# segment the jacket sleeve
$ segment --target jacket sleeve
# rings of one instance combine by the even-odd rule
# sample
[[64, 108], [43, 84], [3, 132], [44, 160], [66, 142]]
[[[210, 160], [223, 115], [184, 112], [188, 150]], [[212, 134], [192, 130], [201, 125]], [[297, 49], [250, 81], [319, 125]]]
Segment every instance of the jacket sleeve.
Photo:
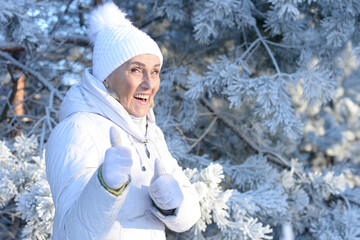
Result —
[[167, 227], [173, 231], [178, 232], [183, 232], [188, 230], [200, 219], [201, 215], [199, 200], [199, 196], [187, 177], [182, 170], [182, 168], [178, 165], [177, 160], [173, 158], [170, 152], [169, 152], [164, 138], [162, 132], [161, 133], [163, 141], [164, 147], [162, 147], [164, 161], [167, 173], [171, 173], [178, 182], [182, 191], [184, 198], [179, 208], [175, 209], [175, 214], [166, 216], [164, 215], [154, 206], [151, 209], [155, 216], [157, 216]]
[[47, 143], [45, 159], [46, 159], [46, 171], [52, 194], [56, 211], [54, 225], [54, 233], [60, 234], [59, 239], [100, 239], [105, 236], [110, 230], [125, 198], [129, 188], [129, 185], [119, 196], [115, 196], [108, 192], [100, 183], [98, 176], [98, 169], [103, 160], [103, 156], [99, 152], [89, 132], [89, 128], [85, 128], [74, 123], [64, 121], [67, 123], [60, 123], [53, 131]]

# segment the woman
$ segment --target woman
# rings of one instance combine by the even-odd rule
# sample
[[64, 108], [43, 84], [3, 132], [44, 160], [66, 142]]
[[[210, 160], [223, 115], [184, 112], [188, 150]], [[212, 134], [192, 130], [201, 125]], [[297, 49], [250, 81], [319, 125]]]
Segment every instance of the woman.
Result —
[[160, 85], [159, 73], [162, 65], [163, 57], [157, 44], [147, 35], [132, 25], [112, 2], [96, 8], [90, 15], [90, 33], [94, 44], [92, 69], [86, 69], [80, 84], [72, 87], [67, 94], [62, 104], [60, 112], [60, 122], [50, 135], [46, 148], [46, 170], [55, 206], [55, 216], [53, 228], [53, 239], [165, 239], [165, 226], [176, 232], [187, 231], [200, 217], [198, 195], [168, 150], [162, 131], [156, 125], [152, 108], [154, 97]]

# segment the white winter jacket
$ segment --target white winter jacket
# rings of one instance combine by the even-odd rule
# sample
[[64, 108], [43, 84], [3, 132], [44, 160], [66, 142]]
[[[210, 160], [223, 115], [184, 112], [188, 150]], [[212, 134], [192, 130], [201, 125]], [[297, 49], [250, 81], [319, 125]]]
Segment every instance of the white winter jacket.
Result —
[[[90, 69], [86, 69], [80, 84], [72, 87], [68, 92], [62, 104], [60, 112], [60, 122], [52, 132], [47, 142], [45, 159], [47, 178], [50, 186], [55, 207], [55, 216], [53, 228], [53, 240], [118, 239], [132, 240], [137, 239], [165, 239], [165, 225], [170, 229], [177, 232], [187, 231], [200, 217], [199, 199], [197, 194], [175, 160], [169, 152], [162, 131], [156, 126], [152, 108], [147, 114], [147, 132], [145, 136], [122, 106], [108, 94], [103, 84], [91, 75]], [[99, 167], [103, 162], [106, 150], [111, 147], [109, 133], [110, 126], [116, 126], [121, 130], [124, 146], [131, 149], [133, 162], [131, 173], [131, 182], [119, 196], [111, 195], [100, 183], [97, 175]], [[148, 192], [149, 185], [153, 175], [154, 161], [157, 157], [161, 160], [167, 172], [173, 175], [178, 182], [184, 195], [184, 199], [180, 207], [176, 210], [175, 215], [167, 216], [162, 215], [154, 206]], [[150, 153], [150, 158], [146, 157], [145, 142]], [[143, 166], [146, 170], [142, 170]]]

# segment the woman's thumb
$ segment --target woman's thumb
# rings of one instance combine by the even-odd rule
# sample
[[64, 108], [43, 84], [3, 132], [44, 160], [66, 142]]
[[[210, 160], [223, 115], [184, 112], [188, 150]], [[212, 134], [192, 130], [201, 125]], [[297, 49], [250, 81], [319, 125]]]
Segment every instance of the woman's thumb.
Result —
[[154, 170], [154, 175], [152, 179], [153, 181], [162, 175], [166, 173], [165, 169], [160, 159], [158, 158], [155, 159]]
[[110, 138], [111, 146], [113, 147], [122, 146], [122, 143], [120, 131], [115, 127], [113, 125], [110, 129]]

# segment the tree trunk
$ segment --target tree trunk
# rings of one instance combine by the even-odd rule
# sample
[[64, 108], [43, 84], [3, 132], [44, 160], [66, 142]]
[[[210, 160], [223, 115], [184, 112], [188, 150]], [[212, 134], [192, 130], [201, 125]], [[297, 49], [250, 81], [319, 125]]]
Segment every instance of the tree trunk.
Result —
[[19, 116], [24, 115], [24, 109], [23, 105], [24, 97], [25, 77], [25, 75], [26, 74], [22, 73], [16, 82], [16, 89], [14, 88], [15, 92], [16, 90], [15, 96], [13, 100], [12, 104], [14, 107], [13, 109], [14, 115]]

